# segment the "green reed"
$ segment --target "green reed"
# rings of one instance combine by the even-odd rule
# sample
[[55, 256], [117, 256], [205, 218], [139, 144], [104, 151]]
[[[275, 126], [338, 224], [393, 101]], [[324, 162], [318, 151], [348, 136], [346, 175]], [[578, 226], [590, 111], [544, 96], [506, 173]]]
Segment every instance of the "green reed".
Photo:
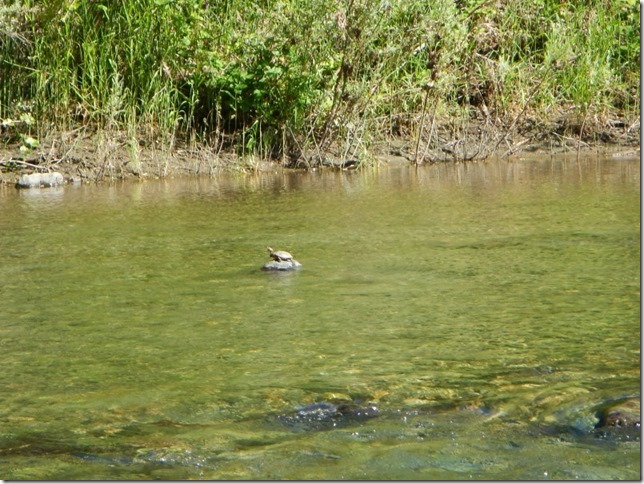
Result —
[[139, 139], [172, 147], [177, 140], [191, 140], [270, 159], [305, 150], [323, 152], [334, 144], [347, 156], [368, 152], [371, 143], [392, 136], [413, 136], [428, 122], [466, 124], [476, 118], [500, 130], [509, 130], [528, 117], [546, 123], [559, 116], [572, 113], [599, 122], [612, 116], [636, 116], [639, 112], [639, 9], [633, 0], [590, 0], [575, 3], [546, 0], [527, 2], [476, 0], [391, 1], [237, 0], [206, 2], [199, 0], [99, 0], [88, 2], [61, 0], [4, 0], [0, 9], [0, 119], [18, 118], [25, 111], [33, 112], [40, 136], [81, 126], [124, 135], [134, 144]]

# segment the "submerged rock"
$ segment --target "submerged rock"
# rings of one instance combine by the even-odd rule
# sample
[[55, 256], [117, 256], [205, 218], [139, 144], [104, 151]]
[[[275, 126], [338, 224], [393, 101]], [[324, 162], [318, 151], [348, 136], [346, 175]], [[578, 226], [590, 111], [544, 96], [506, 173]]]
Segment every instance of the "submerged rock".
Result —
[[16, 184], [16, 188], [30, 188], [51, 187], [63, 185], [65, 182], [63, 175], [58, 172], [53, 172], [49, 173], [41, 173], [25, 174], [21, 175]]
[[622, 397], [608, 399], [591, 406], [583, 405], [561, 410], [559, 418], [555, 421], [541, 426], [541, 430], [549, 435], [555, 435], [561, 439], [566, 440], [589, 442], [600, 444], [612, 441], [640, 441], [641, 432], [640, 427], [640, 397]]
[[640, 427], [641, 402], [639, 398], [630, 398], [617, 402], [612, 402], [601, 409], [598, 413], [600, 420], [596, 427], [598, 428], [607, 427]]
[[365, 421], [372, 418], [378, 417], [380, 414], [376, 406], [371, 404], [361, 405], [352, 402], [344, 403], [319, 402], [303, 406], [297, 408], [295, 413], [283, 414], [276, 418], [285, 426], [293, 430], [305, 431], [324, 430], [361, 424]]
[[628, 398], [623, 400], [613, 401], [608, 403], [599, 408], [596, 415], [600, 419], [595, 428], [595, 435], [604, 438], [623, 440], [640, 440], [641, 432], [640, 424], [641, 406], [640, 398]]
[[292, 259], [287, 261], [280, 261], [272, 260], [266, 263], [262, 266], [262, 270], [273, 271], [287, 271], [299, 269], [303, 266], [297, 260]]
[[84, 452], [76, 451], [78, 452], [71, 452], [70, 455], [81, 459], [86, 461], [113, 466], [116, 465], [130, 465], [134, 463], [134, 459], [128, 456], [119, 456], [107, 455], [95, 454]]
[[187, 449], [137, 449], [133, 456], [130, 449], [122, 449], [123, 454], [92, 453], [79, 451], [71, 452], [70, 455], [89, 462], [111, 466], [118, 466], [141, 465], [160, 467], [171, 467], [182, 466], [194, 468], [202, 468], [216, 463], [218, 457], [206, 455]]

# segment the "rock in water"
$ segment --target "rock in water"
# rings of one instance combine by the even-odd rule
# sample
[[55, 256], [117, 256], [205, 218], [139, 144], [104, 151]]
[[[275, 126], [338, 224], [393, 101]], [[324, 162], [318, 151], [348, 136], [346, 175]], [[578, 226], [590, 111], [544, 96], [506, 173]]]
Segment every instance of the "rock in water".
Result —
[[630, 440], [639, 441], [641, 432], [640, 415], [641, 417], [641, 405], [639, 397], [633, 397], [609, 402], [603, 405], [596, 414], [599, 420], [595, 427], [595, 432], [596, 436], [603, 438], [619, 440]]
[[263, 270], [272, 271], [287, 271], [299, 269], [303, 266], [297, 260], [292, 259], [288, 261], [282, 261], [272, 260], [264, 264], [262, 267]]
[[282, 414], [277, 417], [281, 423], [290, 429], [296, 431], [309, 431], [326, 430], [357, 425], [360, 425], [369, 419], [378, 417], [380, 414], [376, 406], [371, 404], [361, 405], [352, 402], [346, 403], [320, 402], [298, 407], [294, 413]]
[[25, 174], [21, 175], [16, 184], [16, 188], [28, 188], [51, 187], [63, 185], [65, 182], [63, 175], [58, 172], [53, 172], [49, 173], [41, 173]]

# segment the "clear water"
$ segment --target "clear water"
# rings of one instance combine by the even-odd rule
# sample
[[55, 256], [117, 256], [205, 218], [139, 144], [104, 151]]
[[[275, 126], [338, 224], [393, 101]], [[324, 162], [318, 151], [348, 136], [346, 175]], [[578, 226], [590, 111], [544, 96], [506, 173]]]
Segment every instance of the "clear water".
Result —
[[[0, 190], [0, 366], [0, 479], [93, 479], [640, 479], [640, 442], [591, 438], [595, 406], [608, 399], [640, 394], [640, 163], [589, 158], [390, 168], [354, 173], [299, 173], [160, 181], [19, 191], [7, 186]], [[374, 402], [383, 415], [362, 424], [328, 430], [294, 431], [274, 418], [303, 404], [334, 399]], [[268, 260], [267, 245], [292, 252], [305, 268], [295, 273], [267, 273], [258, 269]]]

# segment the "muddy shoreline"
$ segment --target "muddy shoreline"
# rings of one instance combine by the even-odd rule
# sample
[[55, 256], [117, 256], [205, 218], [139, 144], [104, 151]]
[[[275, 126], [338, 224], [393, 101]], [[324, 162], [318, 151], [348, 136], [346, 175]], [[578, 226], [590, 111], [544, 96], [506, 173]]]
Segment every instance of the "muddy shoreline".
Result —
[[399, 138], [370, 144], [369, 155], [362, 158], [343, 154], [341, 149], [332, 148], [323, 153], [301, 151], [281, 160], [263, 160], [248, 156], [240, 156], [230, 150], [199, 145], [187, 146], [178, 144], [171, 148], [163, 147], [152, 142], [132, 142], [125, 133], [58, 133], [47, 138], [36, 149], [25, 150], [20, 142], [8, 143], [0, 148], [0, 184], [13, 186], [22, 174], [57, 172], [74, 182], [95, 182], [127, 179], [206, 175], [228, 172], [257, 172], [290, 169], [306, 170], [321, 169], [351, 170], [364, 166], [423, 164], [454, 162], [478, 162], [493, 158], [526, 159], [548, 156], [564, 156], [595, 155], [619, 159], [640, 157], [640, 122], [630, 125], [620, 121], [615, 121], [581, 137], [568, 127], [552, 127], [546, 130], [525, 129], [514, 134], [499, 134], [499, 130], [487, 130], [481, 125], [473, 125], [457, 136], [447, 127], [437, 131], [430, 147], [425, 139]]

